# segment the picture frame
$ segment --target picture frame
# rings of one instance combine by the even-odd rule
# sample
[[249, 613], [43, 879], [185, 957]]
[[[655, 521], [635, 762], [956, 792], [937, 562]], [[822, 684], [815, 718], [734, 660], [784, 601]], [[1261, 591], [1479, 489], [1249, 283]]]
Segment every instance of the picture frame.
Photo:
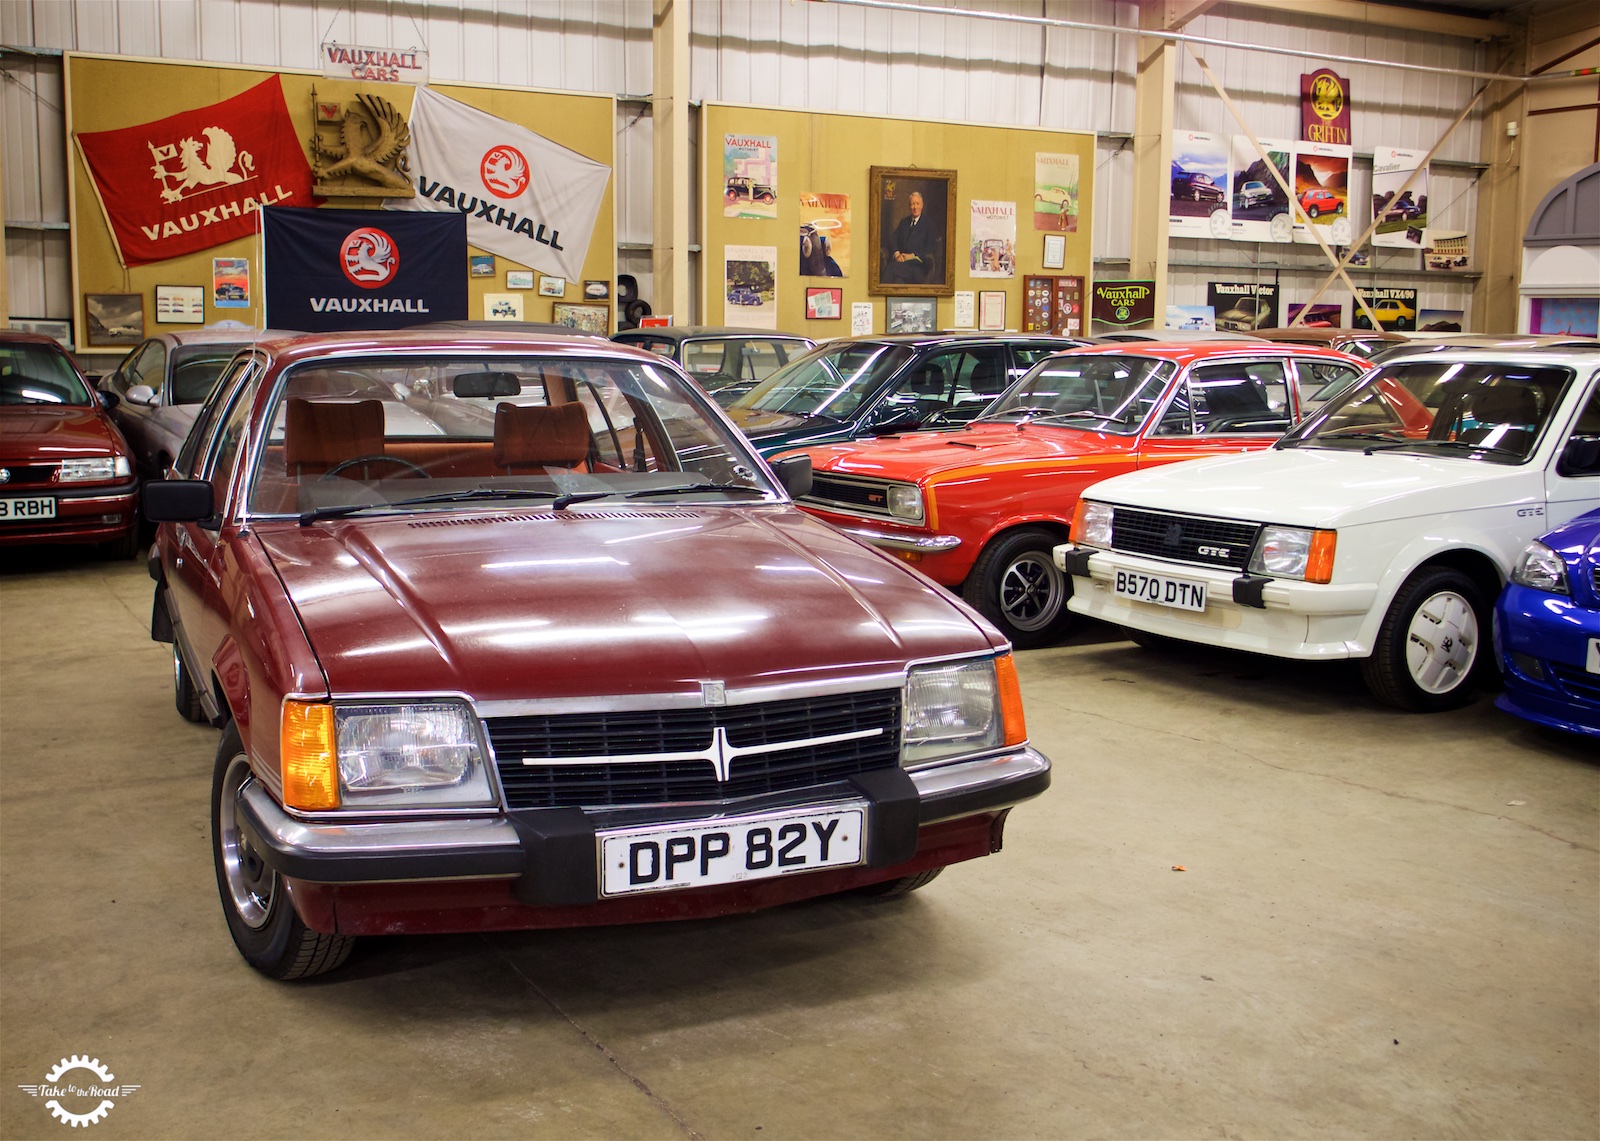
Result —
[[583, 300], [591, 302], [605, 300], [609, 300], [611, 296], [610, 282], [603, 280], [584, 280], [583, 285]]
[[495, 273], [495, 255], [469, 255], [469, 277], [493, 277]]
[[979, 293], [979, 330], [984, 331], [1003, 331], [1006, 327], [1006, 292], [999, 290], [986, 290]]
[[506, 275], [506, 288], [511, 289], [532, 290], [535, 286], [533, 270], [521, 271], [507, 270]]
[[886, 333], [909, 333], [932, 332], [937, 329], [937, 297], [891, 297], [886, 300]]
[[610, 306], [560, 302], [553, 305], [553, 313], [552, 318], [555, 323], [567, 326], [583, 332], [608, 335], [610, 331]]
[[540, 274], [538, 281], [538, 296], [559, 298], [565, 296], [566, 288], [566, 279], [559, 277]]
[[496, 293], [484, 293], [482, 300], [484, 309], [483, 320], [524, 321], [524, 299], [521, 293]]
[[843, 289], [839, 287], [807, 287], [805, 295], [806, 305], [806, 320], [841, 320], [843, 316]]
[[145, 320], [142, 294], [84, 294], [86, 344], [90, 347], [130, 347], [145, 339]]
[[956, 171], [876, 166], [870, 168], [868, 293], [890, 296], [950, 296], [954, 294], [955, 268], [955, 207], [957, 203]]
[[1064, 234], [1045, 234], [1043, 241], [1042, 268], [1047, 269], [1064, 269], [1066, 239]]
[[205, 288], [201, 286], [177, 286], [157, 285], [155, 289], [156, 323], [205, 324]]
[[15, 331], [35, 333], [51, 337], [64, 349], [70, 352], [73, 347], [72, 320], [67, 319], [23, 318], [11, 317], [9, 326]]

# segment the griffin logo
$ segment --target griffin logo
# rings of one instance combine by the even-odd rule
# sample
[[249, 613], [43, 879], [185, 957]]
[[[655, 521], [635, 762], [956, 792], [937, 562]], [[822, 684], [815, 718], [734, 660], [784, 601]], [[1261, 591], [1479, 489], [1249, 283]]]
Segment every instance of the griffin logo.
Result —
[[1181, 541], [1183, 536], [1182, 524], [1173, 521], [1165, 530], [1162, 537], [1162, 546], [1171, 547], [1178, 545]]
[[163, 184], [161, 196], [164, 202], [171, 203], [223, 186], [240, 183], [255, 176], [255, 164], [251, 154], [239, 150], [232, 135], [222, 128], [213, 126], [199, 132], [205, 139], [204, 143], [192, 136], [164, 146], [146, 143], [153, 159], [152, 176]]
[[496, 196], [505, 199], [515, 198], [523, 193], [529, 183], [529, 167], [525, 156], [514, 147], [502, 144], [492, 148], [484, 154], [480, 167], [480, 174], [485, 187]]
[[341, 267], [346, 277], [353, 283], [363, 288], [374, 289], [388, 284], [396, 275], [399, 265], [399, 254], [390, 235], [375, 227], [364, 227], [351, 232], [342, 243], [340, 254]]

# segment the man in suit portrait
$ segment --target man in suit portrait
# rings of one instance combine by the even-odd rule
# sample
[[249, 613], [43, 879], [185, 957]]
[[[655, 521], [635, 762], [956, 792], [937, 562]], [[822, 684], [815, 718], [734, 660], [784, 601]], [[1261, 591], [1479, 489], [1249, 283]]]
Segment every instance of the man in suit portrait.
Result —
[[942, 223], [925, 212], [924, 196], [920, 191], [913, 191], [907, 200], [908, 214], [898, 222], [885, 254], [882, 278], [885, 282], [910, 284], [943, 283], [944, 277]]

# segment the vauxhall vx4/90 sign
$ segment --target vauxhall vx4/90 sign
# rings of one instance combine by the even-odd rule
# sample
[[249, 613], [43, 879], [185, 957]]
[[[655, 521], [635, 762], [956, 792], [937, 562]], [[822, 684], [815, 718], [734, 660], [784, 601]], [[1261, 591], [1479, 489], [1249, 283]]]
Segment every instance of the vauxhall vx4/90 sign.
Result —
[[264, 211], [266, 323], [272, 327], [316, 331], [398, 328], [435, 321], [467, 318], [466, 220], [462, 215], [408, 214], [379, 211], [270, 209]]

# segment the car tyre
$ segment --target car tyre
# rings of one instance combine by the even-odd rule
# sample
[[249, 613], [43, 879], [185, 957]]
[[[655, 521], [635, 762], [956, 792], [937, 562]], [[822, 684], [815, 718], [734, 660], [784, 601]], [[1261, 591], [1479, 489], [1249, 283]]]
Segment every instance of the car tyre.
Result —
[[1314, 204], [1308, 209], [1307, 213], [1311, 219], [1316, 219], [1319, 215], [1319, 208]]
[[1380, 626], [1373, 654], [1362, 662], [1363, 677], [1371, 693], [1384, 704], [1414, 712], [1439, 712], [1467, 705], [1489, 653], [1490, 613], [1475, 583], [1463, 573], [1447, 568], [1426, 568], [1413, 575], [1398, 592]]
[[108, 561], [126, 561], [135, 557], [139, 550], [140, 544], [139, 528], [137, 522], [123, 536], [101, 544], [99, 548], [102, 557]]
[[1050, 551], [1061, 540], [1043, 528], [1022, 528], [1001, 536], [984, 549], [968, 576], [963, 591], [963, 598], [998, 626], [1019, 650], [1051, 644], [1070, 626], [1072, 616], [1066, 604], [1072, 593], [1071, 581], [1055, 565]]
[[239, 952], [252, 967], [276, 980], [289, 981], [321, 975], [342, 965], [353, 949], [355, 937], [324, 934], [310, 930], [296, 914], [280, 876], [263, 862], [243, 832], [238, 820], [238, 794], [243, 785], [253, 777], [237, 726], [230, 722], [218, 749], [212, 793], [212, 843], [219, 892], [230, 934]]
[[900, 898], [929, 884], [940, 875], [944, 868], [940, 865], [911, 875], [867, 885], [853, 889], [854, 894], [879, 900]]
[[175, 706], [180, 715], [187, 721], [198, 723], [208, 721], [202, 706], [200, 692], [184, 663], [175, 637], [173, 643], [173, 665]]
[[1125, 626], [1121, 626], [1121, 631], [1126, 638], [1140, 649], [1151, 652], [1167, 652], [1175, 649], [1182, 643], [1177, 639]]

